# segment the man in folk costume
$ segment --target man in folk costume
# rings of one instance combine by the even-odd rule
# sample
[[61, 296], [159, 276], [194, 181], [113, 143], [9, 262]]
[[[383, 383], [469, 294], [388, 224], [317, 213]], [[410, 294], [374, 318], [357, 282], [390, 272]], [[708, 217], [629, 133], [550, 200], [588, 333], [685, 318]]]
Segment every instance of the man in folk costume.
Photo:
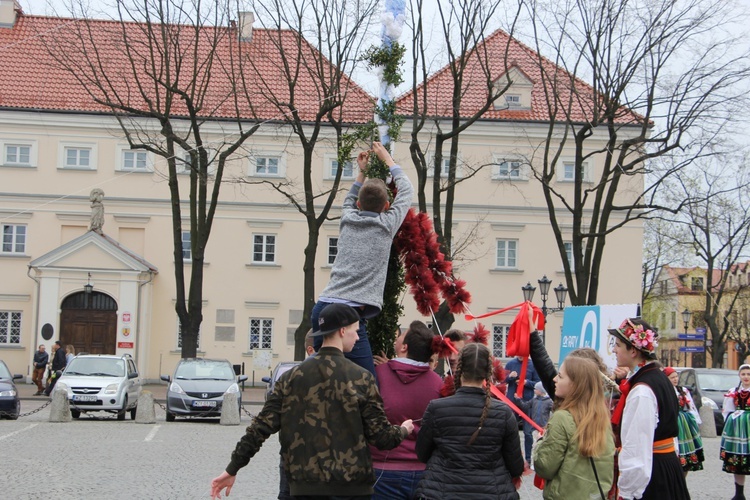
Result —
[[639, 318], [627, 319], [616, 329], [609, 329], [609, 333], [615, 337], [615, 350], [618, 366], [628, 368], [630, 376], [621, 383], [622, 396], [612, 418], [617, 438], [621, 446], [619, 457], [619, 478], [617, 483], [620, 499], [635, 499], [686, 500], [690, 497], [675, 448], [675, 438], [678, 434], [678, 403], [672, 384], [655, 363], [655, 350], [658, 344], [658, 335], [649, 324]]

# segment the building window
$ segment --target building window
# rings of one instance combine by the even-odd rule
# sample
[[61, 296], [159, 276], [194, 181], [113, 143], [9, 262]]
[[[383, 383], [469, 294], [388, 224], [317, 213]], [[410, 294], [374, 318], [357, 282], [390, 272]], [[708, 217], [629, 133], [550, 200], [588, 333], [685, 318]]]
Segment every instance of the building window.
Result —
[[676, 327], [676, 312], [672, 311], [671, 314], [671, 322], [670, 320], [671, 325], [671, 329], [673, 329], [673, 331]]
[[660, 294], [662, 295], [666, 295], [668, 290], [667, 289], [667, 281], [665, 280], [663, 280], [659, 282], [660, 290]]
[[507, 336], [511, 325], [492, 324], [493, 331], [492, 338], [492, 348], [493, 356], [498, 357], [507, 357]]
[[519, 179], [521, 178], [521, 169], [522, 165], [520, 161], [512, 161], [504, 161], [498, 164], [498, 177], [502, 178]]
[[703, 277], [692, 277], [691, 280], [691, 290], [694, 291], [702, 291], [703, 289]]
[[0, 311], [0, 344], [20, 344], [22, 312], [5, 311]]
[[4, 224], [2, 227], [3, 234], [2, 249], [2, 254], [25, 254], [26, 234], [26, 225]]
[[505, 94], [505, 101], [509, 108], [517, 108], [521, 107], [521, 95], [519, 94]]
[[[344, 162], [343, 169], [341, 175], [341, 179], [353, 179], [355, 176], [354, 168], [351, 161]], [[332, 160], [330, 164], [329, 174], [331, 179], [335, 179], [336, 176], [339, 169], [339, 164], [337, 160]]]
[[328, 265], [333, 265], [337, 254], [337, 249], [338, 237], [328, 237]]
[[64, 147], [64, 166], [67, 168], [91, 168], [91, 148], [71, 147]]
[[[182, 337], [180, 329], [179, 317], [177, 323], [177, 349], [181, 349], [182, 347]], [[196, 349], [200, 351], [200, 347], [201, 331], [202, 327], [199, 327], [199, 330], [196, 345]]]
[[497, 241], [496, 264], [497, 268], [517, 268], [517, 240], [509, 240], [499, 239]]
[[[576, 169], [575, 162], [571, 161], [564, 161], [560, 170], [558, 174], [558, 180], [562, 182], [573, 182], [575, 179], [575, 175]], [[583, 176], [583, 182], [591, 182], [592, 176], [591, 170], [588, 162], [582, 162]]]
[[258, 175], [275, 176], [279, 176], [279, 157], [256, 157], [255, 162], [255, 174]]
[[122, 150], [122, 170], [137, 171], [148, 171], [147, 155], [147, 151], [131, 150]]
[[31, 166], [31, 145], [11, 144], [6, 144], [5, 147], [4, 163], [8, 165], [16, 165]]
[[253, 262], [258, 263], [275, 263], [275, 235], [269, 234], [253, 234]]
[[191, 235], [190, 231], [182, 231], [182, 256], [184, 261], [188, 261], [192, 259], [191, 246]]
[[572, 242], [564, 242], [564, 247], [567, 261], [569, 265], [571, 270], [574, 271], [575, 269], [575, 264], [573, 256], [573, 246]]
[[271, 345], [273, 329], [273, 319], [268, 319], [250, 318], [249, 335], [249, 350], [266, 349], [271, 349]]

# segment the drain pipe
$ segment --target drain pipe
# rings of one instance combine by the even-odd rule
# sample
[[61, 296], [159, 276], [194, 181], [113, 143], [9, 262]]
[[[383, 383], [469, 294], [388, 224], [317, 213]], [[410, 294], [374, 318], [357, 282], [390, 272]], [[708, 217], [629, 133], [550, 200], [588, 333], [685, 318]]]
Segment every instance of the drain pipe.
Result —
[[[40, 280], [34, 277], [30, 273], [33, 267], [29, 264], [27, 267], [27, 276], [33, 280], [36, 284], [36, 302], [34, 306], [35, 309], [34, 314], [34, 327], [33, 332], [34, 342], [34, 348], [32, 352], [32, 361], [34, 353], [38, 350], [39, 314], [40, 290], [41, 285]], [[28, 373], [29, 367], [27, 367]], [[30, 374], [27, 373], [27, 377]]]
[[143, 314], [142, 301], [143, 286], [152, 283], [154, 276], [153, 271], [149, 270], [149, 279], [141, 283], [139, 279], [137, 300], [138, 306], [138, 313], [136, 316], [136, 332], [138, 336], [138, 341], [139, 347], [136, 351], [136, 357], [135, 361], [137, 367], [138, 366], [139, 354], [142, 348], [141, 345], [143, 343], [140, 329], [141, 321], [141, 315]]

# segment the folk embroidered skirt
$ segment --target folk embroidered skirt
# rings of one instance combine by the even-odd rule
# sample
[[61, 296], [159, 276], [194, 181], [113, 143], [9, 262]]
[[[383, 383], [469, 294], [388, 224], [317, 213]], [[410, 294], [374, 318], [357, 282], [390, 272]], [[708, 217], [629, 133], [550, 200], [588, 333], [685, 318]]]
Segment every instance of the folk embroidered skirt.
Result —
[[723, 462], [722, 469], [726, 472], [735, 474], [746, 475], [750, 474], [750, 411], [737, 410], [727, 417], [725, 426], [722, 434], [720, 456]]
[[678, 414], [678, 443], [680, 462], [682, 468], [685, 472], [692, 471], [702, 470], [704, 458], [703, 445], [698, 424], [691, 413], [680, 411]]

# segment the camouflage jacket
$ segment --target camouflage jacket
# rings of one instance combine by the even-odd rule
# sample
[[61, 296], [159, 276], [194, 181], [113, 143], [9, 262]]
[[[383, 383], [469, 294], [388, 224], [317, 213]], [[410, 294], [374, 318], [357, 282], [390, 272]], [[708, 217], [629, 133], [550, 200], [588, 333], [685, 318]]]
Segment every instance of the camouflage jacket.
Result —
[[368, 443], [380, 449], [393, 449], [403, 440], [405, 430], [388, 422], [374, 377], [371, 373], [346, 359], [340, 350], [332, 347], [323, 347], [315, 357], [309, 359], [282, 375], [265, 405], [236, 446], [226, 471], [234, 476], [241, 467], [245, 466], [271, 434], [279, 432], [282, 460], [286, 470], [292, 496], [319, 495], [351, 496], [372, 494], [375, 480]]

